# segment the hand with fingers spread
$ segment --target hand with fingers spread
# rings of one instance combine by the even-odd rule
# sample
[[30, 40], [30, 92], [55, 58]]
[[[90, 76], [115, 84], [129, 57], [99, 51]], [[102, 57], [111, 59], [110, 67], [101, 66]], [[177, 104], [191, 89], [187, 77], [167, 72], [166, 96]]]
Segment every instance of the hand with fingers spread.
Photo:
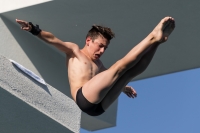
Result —
[[21, 25], [21, 29], [27, 31], [31, 31], [32, 27], [29, 23], [30, 22], [23, 21], [25, 20], [20, 20], [16, 19], [16, 22]]
[[135, 90], [130, 86], [125, 86], [123, 90], [123, 91], [128, 97], [133, 98], [137, 97], [137, 94]]

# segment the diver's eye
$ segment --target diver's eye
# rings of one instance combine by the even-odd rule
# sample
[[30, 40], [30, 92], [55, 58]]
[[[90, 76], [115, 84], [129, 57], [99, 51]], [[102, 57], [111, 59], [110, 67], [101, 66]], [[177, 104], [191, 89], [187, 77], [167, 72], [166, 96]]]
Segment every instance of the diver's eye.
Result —
[[105, 47], [103, 45], [99, 45], [100, 48]]

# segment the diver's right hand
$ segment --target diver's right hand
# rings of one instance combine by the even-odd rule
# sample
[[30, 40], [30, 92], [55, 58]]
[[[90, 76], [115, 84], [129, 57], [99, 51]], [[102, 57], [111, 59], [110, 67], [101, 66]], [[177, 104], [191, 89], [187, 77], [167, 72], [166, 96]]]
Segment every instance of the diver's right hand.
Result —
[[20, 24], [22, 30], [29, 31], [31, 31], [32, 27], [29, 23], [23, 20], [20, 20], [16, 19], [16, 21], [19, 25]]

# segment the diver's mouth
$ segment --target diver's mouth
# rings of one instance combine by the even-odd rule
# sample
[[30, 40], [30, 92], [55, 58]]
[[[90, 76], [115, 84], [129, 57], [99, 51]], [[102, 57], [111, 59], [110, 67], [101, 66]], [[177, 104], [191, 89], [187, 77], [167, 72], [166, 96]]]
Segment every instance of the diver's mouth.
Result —
[[100, 55], [99, 54], [95, 54], [95, 58], [100, 58]]

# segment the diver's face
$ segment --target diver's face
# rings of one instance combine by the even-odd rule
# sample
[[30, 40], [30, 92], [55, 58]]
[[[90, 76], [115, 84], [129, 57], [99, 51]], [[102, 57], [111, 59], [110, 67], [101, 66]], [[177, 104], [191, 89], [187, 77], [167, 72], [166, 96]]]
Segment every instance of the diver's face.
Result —
[[89, 55], [92, 60], [96, 60], [100, 58], [103, 53], [104, 53], [108, 46], [108, 42], [107, 39], [103, 38], [105, 37], [99, 36], [97, 38], [93, 40], [89, 37], [86, 39], [86, 44], [88, 47], [88, 51]]

